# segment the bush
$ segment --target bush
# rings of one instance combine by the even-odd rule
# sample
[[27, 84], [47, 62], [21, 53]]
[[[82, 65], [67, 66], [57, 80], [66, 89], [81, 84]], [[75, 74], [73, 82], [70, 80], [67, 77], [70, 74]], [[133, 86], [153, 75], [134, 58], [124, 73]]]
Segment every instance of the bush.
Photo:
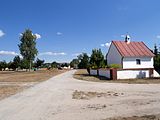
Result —
[[121, 68], [123, 67], [119, 64], [111, 64], [107, 67], [112, 68]]
[[98, 66], [94, 64], [94, 65], [91, 66], [92, 69], [98, 69]]

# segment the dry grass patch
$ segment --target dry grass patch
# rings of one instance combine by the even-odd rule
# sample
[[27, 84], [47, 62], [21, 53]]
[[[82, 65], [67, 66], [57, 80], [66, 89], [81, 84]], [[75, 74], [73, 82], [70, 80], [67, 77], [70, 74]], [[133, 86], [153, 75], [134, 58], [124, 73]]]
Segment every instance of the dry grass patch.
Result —
[[74, 78], [81, 80], [96, 82], [100, 82], [115, 83], [121, 83], [136, 84], [160, 84], [160, 78], [156, 78], [148, 79], [150, 78], [142, 79], [132, 79], [118, 80], [108, 80], [107, 78], [98, 76], [92, 76], [88, 74], [87, 70], [83, 69], [79, 70], [77, 70], [74, 75]]
[[16, 85], [13, 86], [9, 85], [2, 85], [4, 86], [0, 86], [0, 100], [11, 95], [15, 95], [14, 94], [23, 90], [23, 87]]
[[26, 72], [6, 71], [1, 71], [0, 74], [0, 82], [40, 82], [48, 79], [52, 77], [61, 73], [65, 72], [67, 70], [39, 70], [41, 71]]
[[16, 93], [21, 91], [25, 88], [27, 88], [33, 85], [34, 84], [47, 80], [52, 77], [61, 73], [65, 72], [67, 70], [43, 70], [39, 71], [27, 72], [22, 72], [18, 71], [20, 72], [8, 71], [1, 71], [0, 74], [0, 100], [11, 95], [16, 94]]

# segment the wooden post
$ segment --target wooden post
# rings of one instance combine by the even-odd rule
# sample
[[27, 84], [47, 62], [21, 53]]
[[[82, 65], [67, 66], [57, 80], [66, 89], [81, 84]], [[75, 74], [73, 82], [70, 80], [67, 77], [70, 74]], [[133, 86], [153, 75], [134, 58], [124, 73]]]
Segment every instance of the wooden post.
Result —
[[99, 69], [97, 69], [97, 76], [99, 76]]
[[110, 69], [110, 75], [112, 76], [110, 76], [112, 80], [117, 80], [117, 69]]
[[154, 69], [152, 68], [150, 68], [149, 71], [149, 78], [152, 78], [154, 73], [153, 74]]
[[90, 68], [87, 68], [87, 72], [89, 73], [90, 76]]

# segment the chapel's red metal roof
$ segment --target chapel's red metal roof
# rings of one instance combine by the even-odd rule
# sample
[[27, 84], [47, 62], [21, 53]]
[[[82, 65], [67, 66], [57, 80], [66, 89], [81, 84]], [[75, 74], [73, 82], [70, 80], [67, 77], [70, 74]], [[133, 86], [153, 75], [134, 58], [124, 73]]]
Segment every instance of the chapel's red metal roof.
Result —
[[119, 52], [123, 57], [146, 57], [144, 56], [148, 57], [151, 57], [155, 56], [147, 46], [142, 42], [130, 42], [128, 43], [124, 41], [112, 41], [112, 42], [115, 46]]

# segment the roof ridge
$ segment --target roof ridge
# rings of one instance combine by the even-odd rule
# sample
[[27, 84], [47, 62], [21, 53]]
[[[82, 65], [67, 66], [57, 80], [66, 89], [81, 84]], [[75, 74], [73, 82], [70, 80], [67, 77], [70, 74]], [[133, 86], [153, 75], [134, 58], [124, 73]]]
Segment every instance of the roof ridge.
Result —
[[[113, 41], [118, 42], [126, 42], [123, 40], [112, 40], [111, 43], [112, 41], [115, 42]], [[142, 41], [129, 41], [132, 42], [144, 42]]]

